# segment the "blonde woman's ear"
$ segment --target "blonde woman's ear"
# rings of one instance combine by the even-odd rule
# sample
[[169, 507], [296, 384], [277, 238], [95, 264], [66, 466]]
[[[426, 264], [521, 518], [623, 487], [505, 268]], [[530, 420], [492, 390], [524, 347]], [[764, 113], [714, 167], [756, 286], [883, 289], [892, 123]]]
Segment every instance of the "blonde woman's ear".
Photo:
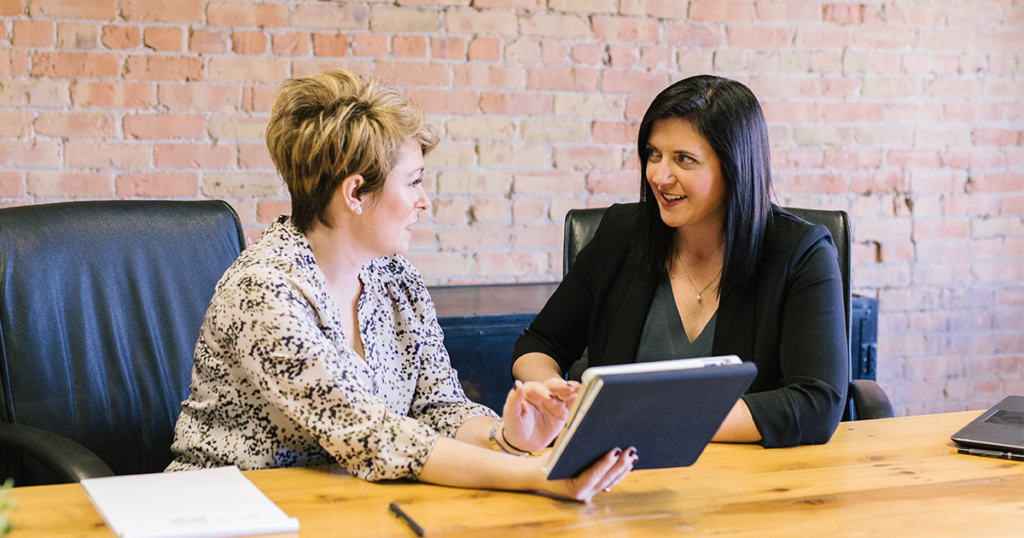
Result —
[[359, 216], [362, 212], [362, 198], [358, 193], [359, 188], [365, 184], [365, 179], [359, 174], [354, 174], [347, 177], [343, 180], [339, 189], [345, 203], [351, 210]]

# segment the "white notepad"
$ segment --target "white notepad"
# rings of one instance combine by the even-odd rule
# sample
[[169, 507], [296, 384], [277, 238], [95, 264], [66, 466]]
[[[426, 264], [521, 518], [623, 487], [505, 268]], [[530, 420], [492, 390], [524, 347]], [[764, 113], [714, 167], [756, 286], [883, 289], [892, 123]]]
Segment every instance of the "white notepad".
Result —
[[121, 538], [217, 538], [299, 531], [299, 519], [289, 517], [234, 466], [201, 470], [122, 476], [81, 480], [82, 485], [94, 506], [115, 535]]

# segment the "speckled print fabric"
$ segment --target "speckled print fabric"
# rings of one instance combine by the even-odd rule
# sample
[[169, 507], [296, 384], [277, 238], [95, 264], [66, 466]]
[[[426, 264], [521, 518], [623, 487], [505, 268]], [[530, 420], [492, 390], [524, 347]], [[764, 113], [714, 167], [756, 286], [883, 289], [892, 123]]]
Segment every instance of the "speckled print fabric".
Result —
[[235, 464], [243, 469], [319, 465], [336, 461], [353, 474], [367, 480], [416, 478], [439, 434], [451, 437], [462, 423], [475, 416], [496, 416], [491, 410], [468, 401], [449, 362], [433, 305], [420, 275], [405, 258], [399, 255], [372, 260], [359, 272], [364, 288], [357, 307], [366, 361], [352, 350], [340, 329], [338, 309], [325, 291], [325, 277], [317, 266], [307, 241], [286, 216], [281, 216], [265, 232], [258, 243], [245, 250], [218, 283], [197, 342], [190, 397], [183, 403], [171, 449], [177, 454], [168, 471]]

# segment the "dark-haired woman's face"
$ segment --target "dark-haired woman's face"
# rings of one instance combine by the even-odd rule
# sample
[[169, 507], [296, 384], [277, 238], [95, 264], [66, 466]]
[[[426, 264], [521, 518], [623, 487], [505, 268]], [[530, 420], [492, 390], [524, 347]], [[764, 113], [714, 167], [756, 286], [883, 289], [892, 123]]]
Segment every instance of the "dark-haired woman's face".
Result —
[[688, 122], [677, 117], [654, 121], [647, 143], [649, 155], [646, 165], [647, 180], [658, 202], [661, 216], [666, 225], [676, 228], [701, 224], [706, 224], [719, 231], [726, 214], [726, 184], [721, 172], [719, 159], [710, 145]]

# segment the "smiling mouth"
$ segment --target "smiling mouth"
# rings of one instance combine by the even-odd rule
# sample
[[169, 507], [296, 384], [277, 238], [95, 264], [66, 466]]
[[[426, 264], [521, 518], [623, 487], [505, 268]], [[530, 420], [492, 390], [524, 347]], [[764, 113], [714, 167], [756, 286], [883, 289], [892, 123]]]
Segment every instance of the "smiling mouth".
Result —
[[687, 197], [684, 195], [672, 195], [665, 193], [661, 193], [662, 198], [669, 203], [676, 202], [684, 199]]

